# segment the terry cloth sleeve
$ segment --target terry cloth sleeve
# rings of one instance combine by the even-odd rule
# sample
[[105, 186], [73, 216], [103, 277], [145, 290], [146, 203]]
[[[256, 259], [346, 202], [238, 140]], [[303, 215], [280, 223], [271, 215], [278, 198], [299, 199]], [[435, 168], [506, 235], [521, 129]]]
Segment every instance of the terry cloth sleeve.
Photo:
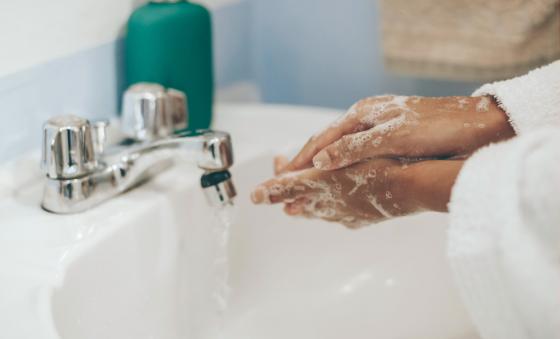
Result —
[[[456, 181], [449, 206], [450, 222], [448, 233], [448, 255], [461, 295], [469, 313], [483, 339], [560, 339], [560, 129], [550, 128], [527, 134], [503, 143], [491, 145], [479, 150], [467, 160]], [[518, 126], [528, 127], [531, 120], [523, 120]]]
[[491, 83], [483, 86], [473, 93], [473, 96], [490, 95], [494, 97], [508, 116], [511, 124], [518, 136], [541, 127], [550, 126], [560, 126], [560, 60], [548, 65], [534, 70], [525, 75], [508, 80]]

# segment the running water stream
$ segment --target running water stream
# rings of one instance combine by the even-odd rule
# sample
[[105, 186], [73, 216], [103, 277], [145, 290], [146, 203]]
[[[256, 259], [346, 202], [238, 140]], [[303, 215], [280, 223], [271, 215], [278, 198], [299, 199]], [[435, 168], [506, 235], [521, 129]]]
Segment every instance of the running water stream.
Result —
[[214, 304], [214, 308], [216, 312], [216, 326], [212, 339], [224, 339], [225, 314], [227, 310], [230, 290], [229, 281], [229, 246], [230, 230], [235, 214], [235, 208], [232, 204], [215, 210], [212, 226], [212, 231], [215, 245], [214, 252], [214, 263], [212, 275], [213, 275], [212, 299]]

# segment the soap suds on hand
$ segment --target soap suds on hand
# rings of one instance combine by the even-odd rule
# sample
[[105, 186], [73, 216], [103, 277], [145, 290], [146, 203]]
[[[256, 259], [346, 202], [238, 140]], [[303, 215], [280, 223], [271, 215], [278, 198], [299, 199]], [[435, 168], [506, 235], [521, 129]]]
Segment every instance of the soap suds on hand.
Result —
[[486, 112], [490, 109], [489, 108], [491, 101], [488, 97], [484, 96], [483, 96], [476, 105], [476, 110], [479, 112]]
[[376, 195], [371, 194], [367, 196], [367, 198], [371, 205], [382, 215], [387, 218], [391, 218], [392, 216], [377, 200], [375, 196]]

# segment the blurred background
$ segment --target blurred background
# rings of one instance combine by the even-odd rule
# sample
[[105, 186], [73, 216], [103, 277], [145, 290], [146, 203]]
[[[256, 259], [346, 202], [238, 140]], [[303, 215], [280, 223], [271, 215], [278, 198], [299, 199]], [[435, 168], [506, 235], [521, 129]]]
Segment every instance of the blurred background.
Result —
[[[215, 87], [218, 102], [258, 102], [322, 106], [343, 109], [362, 97], [391, 93], [433, 96], [452, 95], [468, 95], [482, 82], [475, 79], [434, 80], [424, 76], [396, 75], [384, 67], [381, 36], [380, 3], [374, 0], [337, 1], [333, 0], [198, 0], [207, 7], [212, 13]], [[142, 0], [58, 0], [54, 1], [20, 0], [0, 3], [0, 116], [0, 163], [40, 144], [39, 133], [42, 121], [53, 115], [71, 113], [91, 118], [108, 117], [117, 114], [121, 94], [124, 88], [123, 45], [124, 26], [132, 11], [146, 2]]]

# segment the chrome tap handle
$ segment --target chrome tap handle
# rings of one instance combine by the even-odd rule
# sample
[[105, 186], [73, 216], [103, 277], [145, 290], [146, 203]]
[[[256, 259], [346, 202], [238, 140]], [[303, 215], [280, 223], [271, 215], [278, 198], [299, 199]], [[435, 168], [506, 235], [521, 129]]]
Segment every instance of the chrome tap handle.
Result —
[[230, 135], [228, 133], [217, 131], [202, 131], [205, 140], [202, 146], [202, 151], [198, 162], [198, 166], [203, 169], [211, 171], [217, 171], [227, 169], [233, 165], [233, 149]]
[[174, 131], [182, 130], [188, 127], [188, 119], [187, 98], [186, 94], [181, 91], [169, 88], [167, 91], [166, 110], [170, 117], [172, 125]]
[[100, 120], [91, 122], [92, 135], [92, 139], [95, 153], [99, 155], [103, 153], [108, 142], [108, 129], [110, 124], [109, 120]]
[[43, 133], [42, 156], [41, 167], [48, 177], [54, 179], [70, 179], [79, 177], [92, 172], [96, 168], [97, 164], [92, 137], [90, 122], [86, 119], [71, 115], [65, 115], [52, 118], [47, 121], [43, 126]]
[[128, 136], [136, 140], [145, 141], [157, 140], [171, 135], [177, 130], [186, 128], [187, 124], [187, 116], [186, 95], [178, 90], [166, 90], [162, 85], [151, 83], [140, 83], [130, 86], [123, 96], [122, 121], [122, 130]]
[[[177, 145], [181, 144], [186, 148], [193, 147], [196, 151], [196, 160], [198, 167], [207, 171], [221, 171], [229, 168], [234, 164], [233, 149], [230, 134], [226, 132], [200, 129], [202, 130], [180, 132], [176, 134], [171, 138], [154, 142], [154, 145], [160, 147], [164, 145]], [[176, 142], [179, 140], [190, 140], [183, 142]]]

